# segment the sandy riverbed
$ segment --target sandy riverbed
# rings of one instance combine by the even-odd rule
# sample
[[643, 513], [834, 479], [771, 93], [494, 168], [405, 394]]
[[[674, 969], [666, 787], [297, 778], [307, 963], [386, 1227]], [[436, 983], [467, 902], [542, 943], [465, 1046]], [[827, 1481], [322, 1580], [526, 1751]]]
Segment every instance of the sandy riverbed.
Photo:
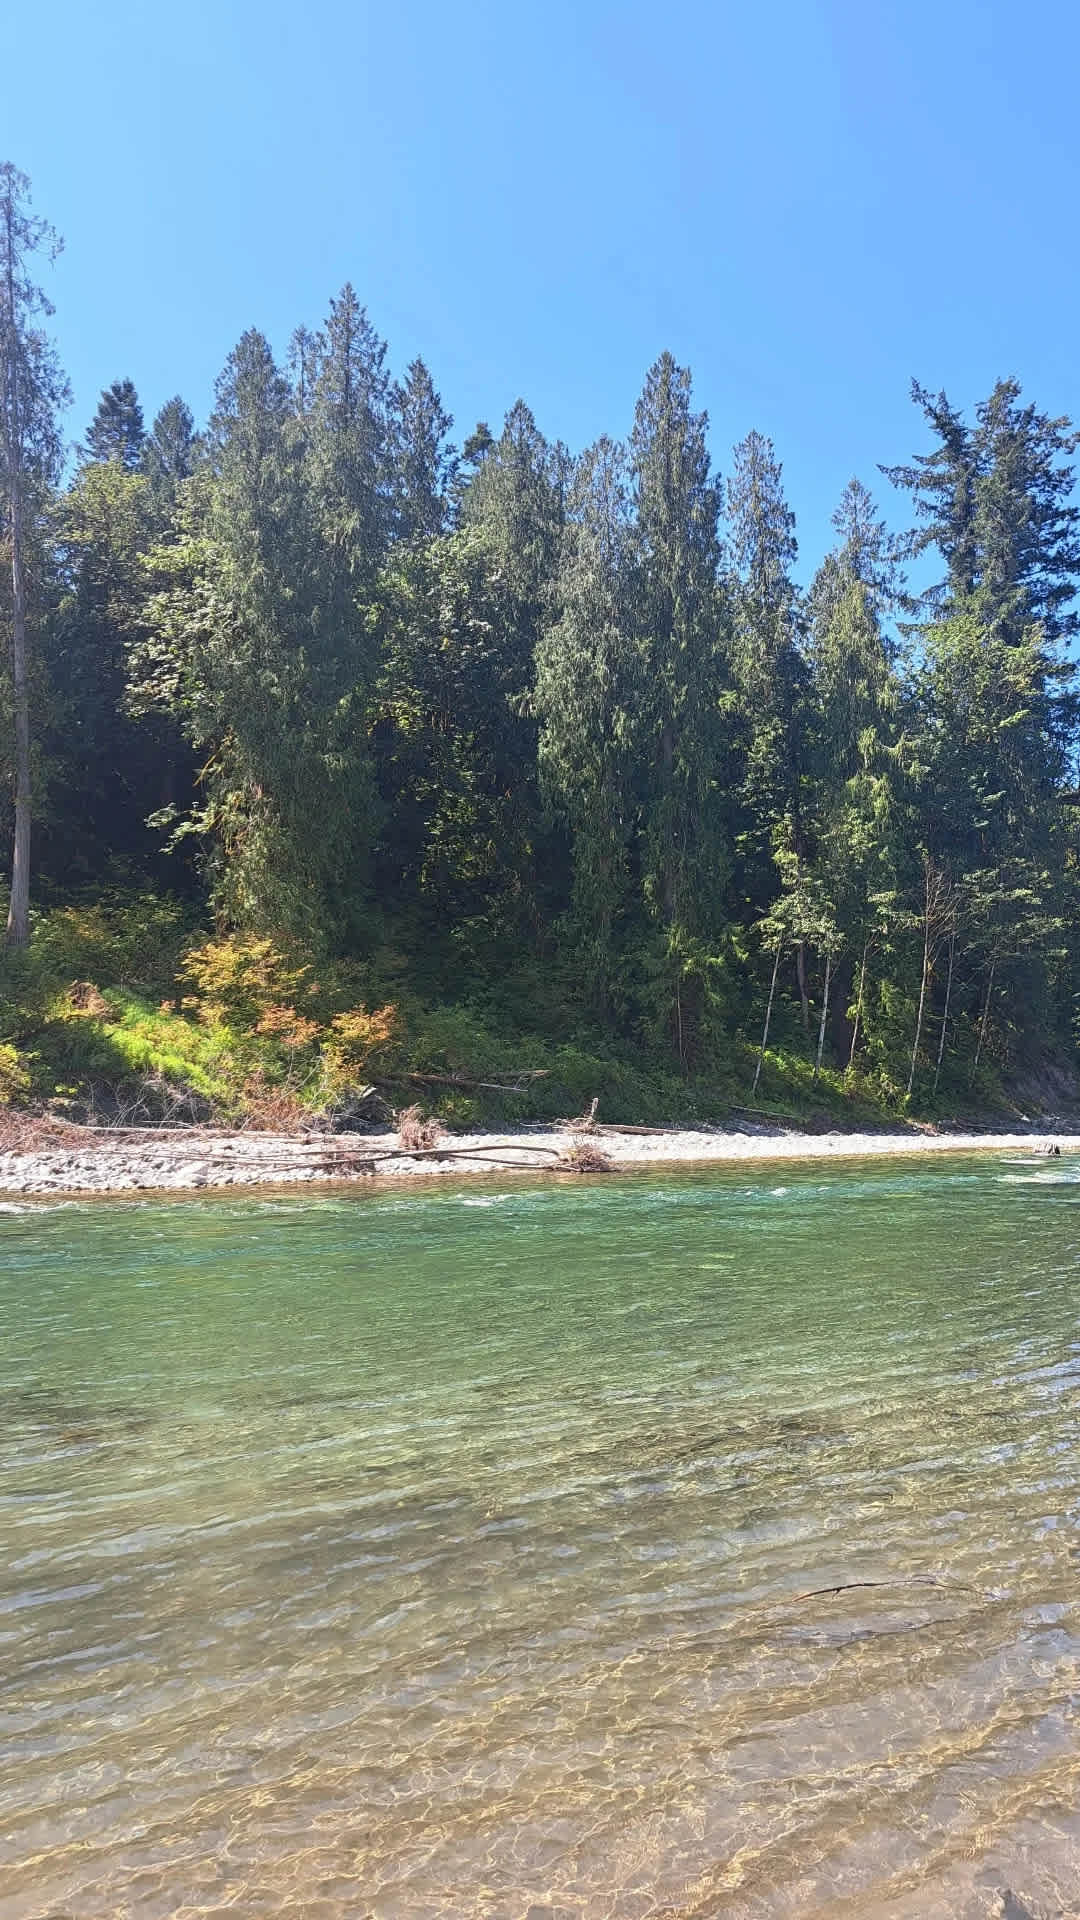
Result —
[[[103, 1132], [90, 1139], [83, 1130], [69, 1145], [63, 1139], [0, 1154], [0, 1192], [17, 1195], [61, 1196], [305, 1183], [474, 1173], [557, 1170], [557, 1159], [582, 1143], [581, 1133], [555, 1128], [514, 1132], [448, 1136], [432, 1154], [378, 1159], [397, 1150], [397, 1134], [296, 1137], [249, 1133], [231, 1135], [185, 1132], [140, 1138]], [[615, 1169], [967, 1152], [1039, 1154], [1053, 1139], [1064, 1153], [1080, 1152], [1080, 1135], [1071, 1133], [806, 1133], [726, 1130], [636, 1134], [605, 1130], [588, 1141], [606, 1155]]]

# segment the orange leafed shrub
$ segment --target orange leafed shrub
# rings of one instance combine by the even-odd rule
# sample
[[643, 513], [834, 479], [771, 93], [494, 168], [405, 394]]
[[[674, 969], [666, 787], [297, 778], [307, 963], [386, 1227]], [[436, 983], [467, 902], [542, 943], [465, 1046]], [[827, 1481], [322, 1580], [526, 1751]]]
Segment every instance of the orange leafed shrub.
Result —
[[318, 1022], [299, 1014], [294, 1007], [285, 1005], [272, 1005], [263, 1012], [256, 1023], [255, 1030], [257, 1034], [275, 1039], [279, 1044], [291, 1051], [300, 1050], [313, 1044], [322, 1031]]
[[372, 1012], [359, 1008], [334, 1016], [324, 1040], [324, 1051], [331, 1073], [343, 1083], [370, 1072], [373, 1066], [383, 1060], [401, 1036], [401, 1018], [399, 1008], [389, 1003]]

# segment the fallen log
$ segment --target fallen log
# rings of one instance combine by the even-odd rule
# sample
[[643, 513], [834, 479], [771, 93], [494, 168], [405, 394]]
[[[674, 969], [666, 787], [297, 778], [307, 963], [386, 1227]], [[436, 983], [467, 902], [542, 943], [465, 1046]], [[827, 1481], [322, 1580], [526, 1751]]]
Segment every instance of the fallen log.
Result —
[[[410, 1082], [452, 1087], [462, 1090], [489, 1090], [507, 1093], [519, 1093], [528, 1090], [525, 1084], [549, 1075], [549, 1070], [522, 1070], [513, 1083], [499, 1083], [476, 1080], [453, 1074], [427, 1073], [411, 1071], [402, 1076]], [[389, 1079], [382, 1084], [393, 1084], [393, 1080]]]
[[[191, 1142], [179, 1158], [238, 1168], [294, 1168], [373, 1167], [386, 1161], [431, 1159], [439, 1161], [461, 1157], [495, 1159], [508, 1153], [532, 1155], [555, 1161], [563, 1159], [561, 1149], [507, 1141], [476, 1147], [449, 1147], [372, 1149], [360, 1146], [351, 1149], [310, 1147], [299, 1142], [295, 1151], [273, 1150], [264, 1154], [233, 1153], [214, 1144], [200, 1148], [198, 1143]], [[113, 1141], [113, 1151], [121, 1151], [123, 1142]]]
[[673, 1126], [648, 1126], [644, 1125], [603, 1123], [596, 1119], [600, 1096], [594, 1096], [586, 1113], [575, 1118], [559, 1120], [556, 1124], [577, 1135], [668, 1135], [681, 1130]]

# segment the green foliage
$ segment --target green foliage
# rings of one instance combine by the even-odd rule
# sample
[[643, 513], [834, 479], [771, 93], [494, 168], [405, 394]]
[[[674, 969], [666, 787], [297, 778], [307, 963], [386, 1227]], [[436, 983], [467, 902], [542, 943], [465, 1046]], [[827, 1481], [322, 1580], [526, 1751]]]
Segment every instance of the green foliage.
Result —
[[35, 1002], [77, 979], [134, 988], [148, 994], [163, 993], [173, 985], [180, 953], [190, 933], [190, 910], [181, 902], [151, 894], [111, 893], [82, 904], [59, 907], [37, 916], [30, 950], [0, 952], [0, 1001]]
[[116, 381], [102, 393], [82, 451], [83, 458], [86, 462], [115, 464], [121, 471], [133, 472], [140, 466], [146, 436], [142, 412], [134, 385], [129, 378]]
[[[0, 168], [18, 280], [0, 299], [0, 343], [8, 376], [0, 489], [33, 593], [0, 595], [19, 675], [0, 665], [0, 770], [32, 796], [41, 901], [30, 951], [0, 960], [0, 1043], [16, 1049], [35, 1094], [99, 1079], [183, 1087], [218, 1111], [295, 1115], [346, 1103], [369, 1078], [404, 1094], [410, 1073], [495, 1082], [535, 1072], [519, 1094], [451, 1086], [446, 1111], [461, 1118], [557, 1115], [599, 1094], [608, 1117], [718, 1116], [752, 1086], [799, 1106], [953, 1108], [1040, 1052], [1076, 1052], [1080, 999], [1080, 816], [1072, 787], [1079, 705], [1067, 642], [1079, 627], [1080, 519], [1071, 501], [1076, 434], [1003, 379], [967, 419], [942, 395], [914, 389], [930, 448], [889, 473], [913, 502], [915, 530], [893, 536], [856, 479], [834, 515], [835, 545], [802, 591], [794, 520], [773, 442], [748, 432], [726, 481], [715, 474], [689, 371], [664, 352], [648, 371], [625, 446], [605, 436], [575, 462], [517, 400], [497, 436], [481, 421], [456, 458], [448, 415], [422, 359], [395, 380], [385, 345], [349, 284], [317, 327], [296, 330], [286, 369], [254, 328], [228, 356], [205, 433], [175, 397], [147, 432], [129, 380], [105, 391], [75, 470], [61, 485], [56, 410], [63, 391], [25, 268], [46, 234], [27, 212], [25, 181]], [[929, 594], [910, 599], [899, 562], [935, 548], [939, 578]]]
[[31, 1091], [32, 1081], [30, 1072], [16, 1048], [8, 1043], [0, 1043], [0, 1107], [20, 1104], [27, 1099]]
[[192, 984], [202, 1002], [213, 1007], [224, 1024], [245, 1027], [255, 1026], [271, 1007], [300, 998], [311, 975], [311, 966], [285, 953], [277, 943], [265, 936], [230, 935], [197, 944], [186, 952], [180, 968], [181, 979]]

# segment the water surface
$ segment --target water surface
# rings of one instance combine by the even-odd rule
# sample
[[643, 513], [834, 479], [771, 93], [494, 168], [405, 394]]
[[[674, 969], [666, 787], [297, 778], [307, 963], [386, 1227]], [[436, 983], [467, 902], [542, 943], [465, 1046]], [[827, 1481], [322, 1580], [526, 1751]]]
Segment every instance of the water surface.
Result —
[[937, 1159], [866, 1166], [811, 1166], [499, 1186], [480, 1181], [392, 1191], [4, 1210], [0, 1219], [0, 1908], [5, 1920], [276, 1914], [379, 1920], [637, 1920], [645, 1916], [910, 1917], [1057, 1914], [1080, 1907], [1080, 1167]]

